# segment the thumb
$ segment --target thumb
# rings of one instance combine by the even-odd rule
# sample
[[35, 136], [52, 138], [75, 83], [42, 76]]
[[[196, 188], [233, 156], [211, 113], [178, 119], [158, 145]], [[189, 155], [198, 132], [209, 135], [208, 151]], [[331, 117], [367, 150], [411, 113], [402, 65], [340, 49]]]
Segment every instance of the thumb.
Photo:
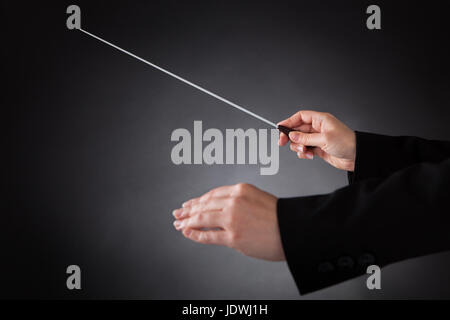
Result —
[[323, 139], [322, 135], [319, 133], [304, 133], [296, 131], [292, 131], [289, 135], [290, 140], [295, 143], [307, 146], [316, 146], [320, 147], [322, 145]]

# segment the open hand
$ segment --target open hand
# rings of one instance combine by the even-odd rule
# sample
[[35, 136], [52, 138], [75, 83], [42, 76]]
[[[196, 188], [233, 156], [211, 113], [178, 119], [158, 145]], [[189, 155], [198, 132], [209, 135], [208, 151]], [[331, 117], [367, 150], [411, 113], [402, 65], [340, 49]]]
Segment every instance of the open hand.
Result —
[[251, 185], [245, 184], [239, 184], [231, 186], [225, 186], [214, 189], [200, 197], [188, 201], [183, 204], [183, 207], [172, 212], [176, 219], [174, 225], [177, 230], [182, 231], [185, 237], [194, 241], [205, 244], [216, 244], [230, 247], [246, 255], [257, 258], [275, 261], [285, 260], [279, 232], [276, 210], [277, 198]]

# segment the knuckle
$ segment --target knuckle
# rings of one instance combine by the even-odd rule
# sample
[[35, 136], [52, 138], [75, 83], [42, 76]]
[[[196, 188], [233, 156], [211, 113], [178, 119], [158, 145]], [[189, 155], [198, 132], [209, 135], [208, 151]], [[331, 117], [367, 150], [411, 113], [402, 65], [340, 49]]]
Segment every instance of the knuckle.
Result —
[[210, 192], [209, 192], [205, 194], [201, 197], [199, 202], [204, 202], [208, 201], [211, 197], [211, 196]]
[[[302, 114], [305, 112], [301, 110], [297, 112], [290, 118], [295, 119], [297, 119], [302, 117]], [[300, 106], [299, 108], [301, 108]]]
[[235, 186], [237, 196], [238, 195], [242, 195], [246, 193], [250, 189], [250, 185], [246, 183], [240, 183]]
[[198, 212], [200, 211], [200, 205], [198, 204], [196, 204], [192, 206], [190, 210], [190, 214], [193, 215]]
[[192, 231], [191, 234], [191, 236], [190, 236], [192, 240], [199, 242], [201, 237], [201, 234], [200, 233], [196, 231]]
[[207, 236], [206, 232], [200, 232], [198, 236], [198, 241], [202, 243], [206, 243], [207, 241]]
[[192, 231], [189, 235], [187, 232], [188, 228], [187, 227], [184, 231], [183, 229], [183, 233], [182, 233], [185, 238], [186, 236], [186, 238], [194, 240], [195, 238], [195, 233], [193, 232]]
[[328, 112], [324, 112], [326, 113], [323, 113], [323, 117], [326, 119], [330, 119], [334, 116], [330, 113]]
[[195, 217], [190, 217], [192, 218], [186, 219], [186, 220], [182, 222], [181, 226], [183, 227], [181, 228], [189, 228], [196, 223], [196, 221]]
[[192, 219], [195, 224], [200, 225], [205, 222], [205, 215], [203, 214], [197, 214], [197, 215], [192, 218]]
[[245, 184], [244, 183], [240, 183], [235, 186], [237, 193], [241, 193], [245, 188]]

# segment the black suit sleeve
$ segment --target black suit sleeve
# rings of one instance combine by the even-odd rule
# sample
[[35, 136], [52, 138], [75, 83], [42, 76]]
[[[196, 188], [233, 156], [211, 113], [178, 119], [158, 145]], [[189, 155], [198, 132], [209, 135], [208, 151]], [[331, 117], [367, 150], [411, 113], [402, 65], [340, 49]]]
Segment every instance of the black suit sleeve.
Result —
[[446, 141], [428, 140], [423, 138], [402, 136], [397, 137], [382, 135], [356, 131], [356, 146], [357, 152], [356, 157], [355, 172], [348, 172], [348, 178], [350, 184], [370, 178], [383, 178], [399, 170], [421, 162], [440, 162], [450, 157], [450, 142]]
[[[385, 143], [377, 146], [380, 154], [372, 161], [368, 155], [378, 153], [370, 147], [367, 151], [360, 140], [357, 160], [359, 169], [364, 168], [364, 172], [350, 185], [331, 194], [278, 200], [278, 219], [282, 242], [288, 264], [298, 287], [302, 294], [320, 289], [366, 273], [367, 265], [375, 264], [381, 267], [394, 262], [414, 257], [442, 251], [450, 250], [450, 206], [448, 200], [450, 185], [450, 159], [440, 159], [435, 157], [437, 150], [425, 146], [426, 142], [412, 138], [397, 139], [399, 149], [405, 151], [398, 156], [408, 162], [405, 166], [398, 162], [395, 166], [390, 164], [382, 165], [383, 157], [389, 158], [389, 154], [383, 152], [383, 146], [389, 146], [391, 158], [397, 156], [387, 137]], [[420, 150], [425, 150], [431, 154], [420, 155]], [[401, 147], [410, 144], [411, 148]]]

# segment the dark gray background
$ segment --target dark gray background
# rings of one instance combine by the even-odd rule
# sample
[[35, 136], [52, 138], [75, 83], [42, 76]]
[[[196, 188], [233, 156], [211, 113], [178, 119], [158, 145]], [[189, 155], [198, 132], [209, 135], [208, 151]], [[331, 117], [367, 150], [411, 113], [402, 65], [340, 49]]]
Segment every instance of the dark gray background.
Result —
[[[379, 298], [450, 298], [449, 253], [407, 261], [382, 269], [382, 291], [367, 291], [364, 276], [304, 297], [299, 296], [286, 264], [260, 261], [243, 256], [227, 248], [203, 246], [189, 242], [173, 229], [171, 212], [184, 201], [221, 185], [249, 182], [280, 197], [327, 193], [346, 185], [346, 175], [317, 160], [301, 161], [285, 147], [280, 152], [280, 172], [275, 176], [259, 176], [259, 165], [174, 166], [170, 160], [172, 130], [180, 128], [192, 129], [194, 120], [202, 120], [204, 128], [266, 128], [263, 124], [96, 41], [78, 31], [68, 31], [65, 26], [67, 1], [16, 4], [12, 1], [1, 1], [5, 34], [2, 54], [8, 81], [5, 106], [7, 156], [6, 187], [7, 204], [1, 224], [2, 250], [2, 297], [61, 298], [152, 298], [187, 299], [248, 298], [252, 299]], [[443, 49], [448, 36], [440, 2], [428, 1], [416, 8], [410, 1], [378, 2], [382, 9], [382, 31], [368, 31], [365, 26], [367, 1], [241, 1], [80, 1], [76, 1], [82, 9], [82, 27], [218, 93], [276, 122], [304, 108], [331, 112], [354, 129], [396, 135], [416, 135], [429, 138], [450, 139], [448, 96], [448, 52]], [[82, 267], [82, 292], [69, 292], [65, 287], [65, 268], [72, 263]]]

